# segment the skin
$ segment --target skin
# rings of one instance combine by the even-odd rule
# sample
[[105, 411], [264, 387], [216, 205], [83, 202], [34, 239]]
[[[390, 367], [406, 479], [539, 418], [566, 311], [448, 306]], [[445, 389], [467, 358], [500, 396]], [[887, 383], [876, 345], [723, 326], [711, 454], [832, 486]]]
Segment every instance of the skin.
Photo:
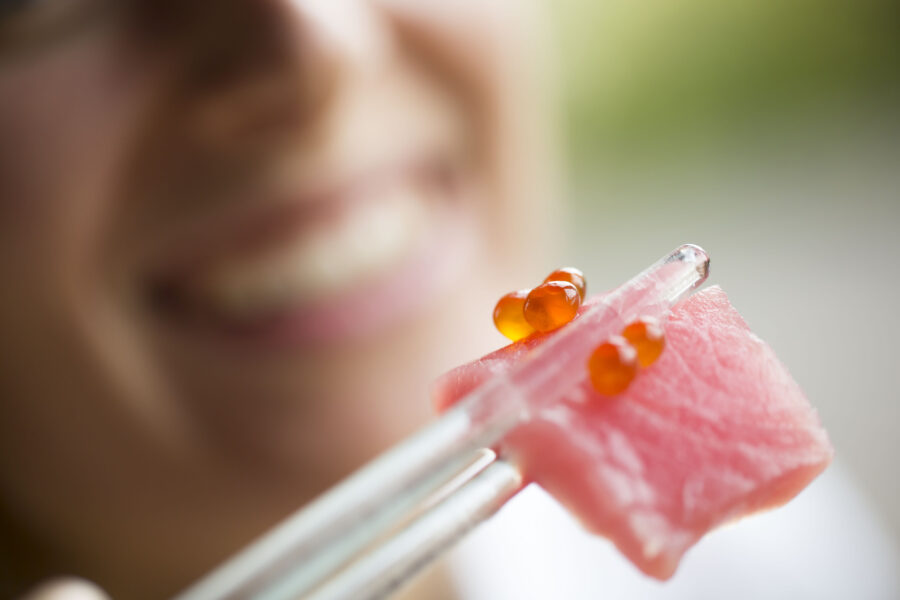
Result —
[[[541, 252], [550, 231], [546, 145], [530, 59], [532, 44], [519, 2], [501, 2], [486, 10], [480, 3], [350, 2], [328, 3], [275, 0], [225, 0], [212, 15], [203, 2], [75, 0], [73, 15], [53, 13], [54, 0], [0, 19], [0, 273], [5, 283], [0, 299], [0, 555], [3, 595], [20, 592], [38, 581], [64, 573], [85, 577], [119, 598], [159, 597], [174, 593], [386, 447], [430, 419], [427, 385], [439, 372], [503, 341], [490, 327], [490, 308], [497, 297], [555, 262]], [[219, 231], [221, 221], [284, 190], [299, 196], [323, 182], [340, 186], [354, 169], [383, 168], [372, 160], [389, 140], [433, 131], [438, 151], [437, 169], [452, 172], [453, 185], [442, 191], [468, 216], [470, 252], [450, 279], [390, 325], [324, 342], [293, 343], [275, 350], [220, 343], [161, 313], [148, 292], [156, 267], [187, 256], [195, 231]]]

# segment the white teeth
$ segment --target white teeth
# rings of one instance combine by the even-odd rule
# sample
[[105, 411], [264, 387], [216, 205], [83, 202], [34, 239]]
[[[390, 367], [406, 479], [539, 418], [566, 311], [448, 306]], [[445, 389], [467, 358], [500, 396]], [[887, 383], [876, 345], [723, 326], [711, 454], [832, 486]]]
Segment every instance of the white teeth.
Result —
[[192, 296], [211, 305], [219, 311], [237, 318], [248, 318], [292, 305], [319, 299], [353, 287], [394, 267], [413, 251], [425, 226], [426, 212], [422, 198], [408, 187], [397, 186], [374, 191], [372, 197], [358, 199], [339, 216], [307, 229], [289, 244], [260, 256], [234, 258], [214, 266], [197, 278]]

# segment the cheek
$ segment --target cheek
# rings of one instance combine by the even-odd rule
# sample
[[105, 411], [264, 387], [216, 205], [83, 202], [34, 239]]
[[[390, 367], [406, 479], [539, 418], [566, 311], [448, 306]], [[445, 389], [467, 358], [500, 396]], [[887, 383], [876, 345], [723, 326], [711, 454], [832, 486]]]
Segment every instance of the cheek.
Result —
[[44, 273], [66, 271], [62, 266], [84, 268], [77, 263], [85, 261], [99, 241], [115, 188], [119, 163], [125, 158], [141, 107], [144, 85], [136, 73], [147, 73], [111, 38], [99, 34], [46, 53], [12, 60], [0, 70], [0, 186], [0, 241], [5, 261], [12, 256], [17, 263], [27, 262], [36, 270]]
[[[0, 383], [6, 391], [10, 406], [19, 401], [42, 399], [23, 409], [33, 416], [39, 413], [38, 404], [52, 405], [57, 399], [77, 400], [85, 414], [101, 410], [102, 401], [88, 402], [110, 396], [111, 380], [144, 377], [135, 337], [127, 331], [124, 311], [112, 292], [115, 281], [110, 277], [108, 240], [115, 226], [109, 217], [123, 187], [118, 177], [134, 143], [145, 107], [149, 102], [153, 71], [140, 63], [114, 35], [97, 33], [44, 53], [6, 62], [0, 71], [0, 277], [4, 291], [0, 296]], [[45, 376], [52, 364], [55, 377]]]
[[490, 228], [490, 251], [502, 268], [496, 276], [511, 287], [521, 286], [515, 279], [528, 275], [527, 265], [542, 265], [547, 268], [559, 261], [554, 250], [558, 243], [561, 207], [559, 197], [556, 130], [553, 125], [549, 75], [542, 29], [541, 7], [534, 1], [502, 1], [487, 3], [470, 0], [446, 3], [424, 2], [413, 0], [376, 0], [394, 24], [409, 53], [424, 58], [449, 81], [471, 109], [476, 126], [490, 200], [486, 208], [485, 219]]

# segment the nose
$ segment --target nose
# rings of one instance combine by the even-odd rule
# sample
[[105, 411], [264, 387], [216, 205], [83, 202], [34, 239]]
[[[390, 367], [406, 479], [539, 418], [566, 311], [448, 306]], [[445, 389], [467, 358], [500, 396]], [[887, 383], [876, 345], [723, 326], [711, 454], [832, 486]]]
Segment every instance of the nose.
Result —
[[357, 69], [365, 69], [385, 53], [385, 32], [367, 2], [359, 0], [221, 0], [213, 4], [181, 0], [171, 0], [180, 14], [178, 85], [181, 106], [190, 112], [189, 124], [195, 141], [210, 147], [239, 142], [246, 147], [258, 140], [269, 144], [273, 138], [287, 138], [322, 121], [338, 91]]

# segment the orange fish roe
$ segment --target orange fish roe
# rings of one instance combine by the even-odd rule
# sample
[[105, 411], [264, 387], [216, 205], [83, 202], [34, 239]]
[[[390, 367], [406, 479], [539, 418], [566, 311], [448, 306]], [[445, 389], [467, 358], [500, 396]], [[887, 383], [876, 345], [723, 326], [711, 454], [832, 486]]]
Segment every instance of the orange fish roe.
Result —
[[644, 317], [627, 325], [621, 335], [636, 349], [638, 362], [642, 368], [650, 367], [659, 357], [665, 346], [665, 338], [663, 330], [658, 321], [652, 318]]
[[637, 371], [636, 350], [623, 338], [619, 336], [613, 336], [606, 342], [597, 347], [588, 359], [588, 368], [591, 382], [595, 390], [602, 395], [613, 396], [625, 391], [636, 375]]
[[570, 267], [566, 267], [555, 270], [543, 282], [562, 281], [572, 283], [577, 289], [581, 300], [584, 300], [586, 292], [586, 280], [582, 271], [576, 268]]
[[495, 307], [493, 314], [493, 320], [496, 327], [503, 335], [513, 341], [517, 341], [533, 333], [535, 329], [525, 320], [524, 311], [525, 300], [531, 290], [526, 289], [511, 292], [500, 298]]
[[524, 305], [524, 318], [534, 329], [544, 332], [554, 330], [568, 323], [574, 318], [581, 303], [581, 299], [576, 286], [569, 282], [551, 281], [540, 285], [532, 290], [527, 296]]

